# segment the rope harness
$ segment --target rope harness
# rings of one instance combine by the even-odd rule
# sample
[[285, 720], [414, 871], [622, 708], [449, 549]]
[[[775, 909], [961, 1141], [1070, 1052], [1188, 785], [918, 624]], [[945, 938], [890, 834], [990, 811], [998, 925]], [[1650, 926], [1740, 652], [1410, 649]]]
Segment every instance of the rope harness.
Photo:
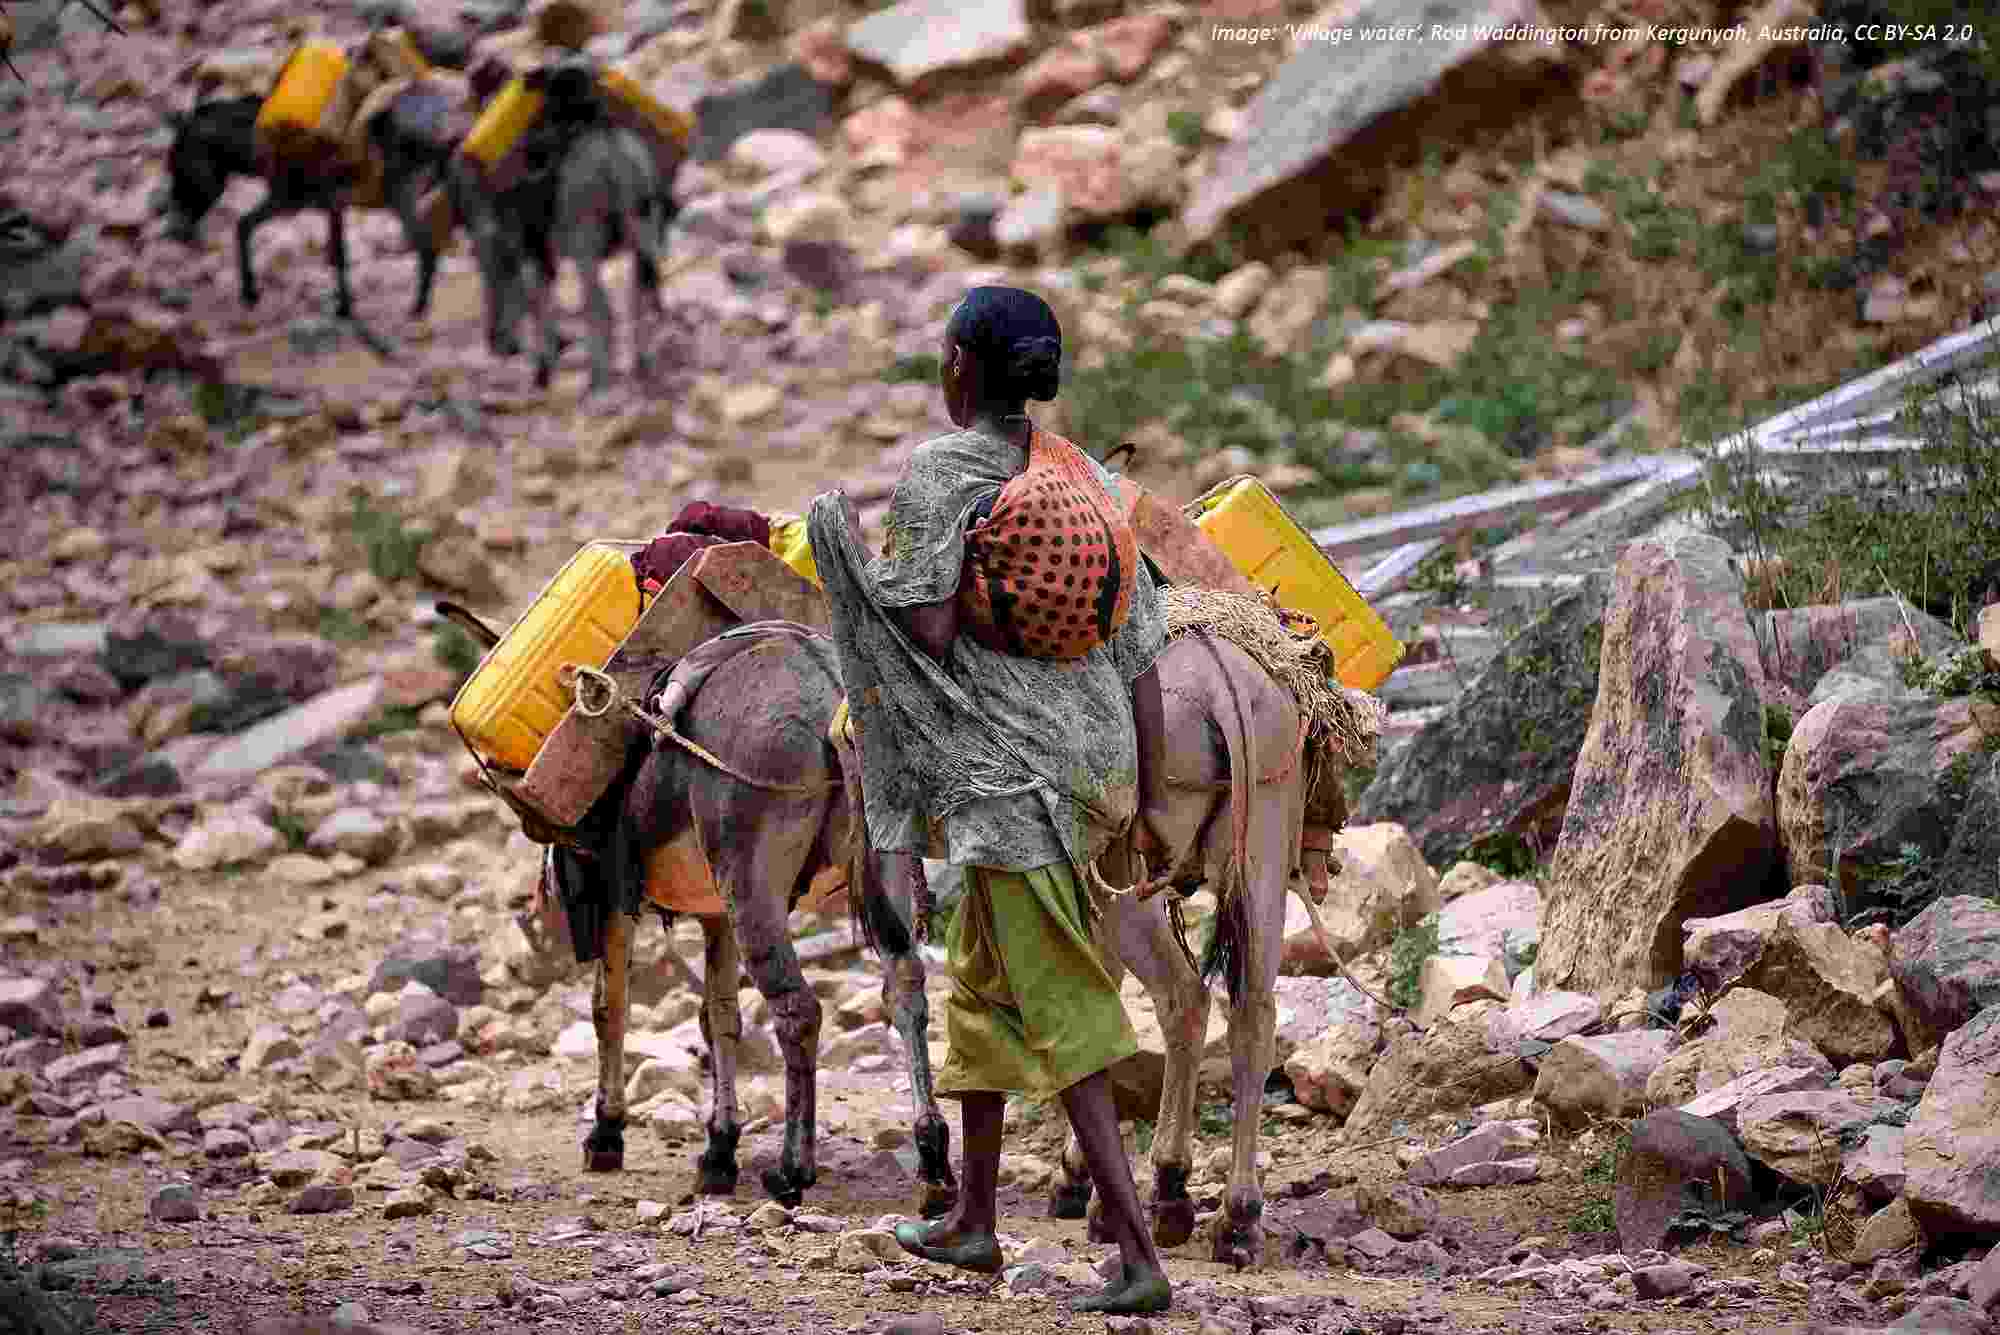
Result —
[[559, 683], [571, 689], [574, 707], [583, 715], [597, 719], [619, 707], [650, 730], [655, 739], [678, 746], [708, 766], [749, 787], [778, 794], [803, 797], [823, 796], [842, 787], [843, 780], [833, 779], [807, 783], [790, 783], [761, 779], [744, 773], [699, 743], [678, 732], [669, 716], [653, 711], [623, 693], [615, 679], [604, 671], [566, 663], [558, 674]]

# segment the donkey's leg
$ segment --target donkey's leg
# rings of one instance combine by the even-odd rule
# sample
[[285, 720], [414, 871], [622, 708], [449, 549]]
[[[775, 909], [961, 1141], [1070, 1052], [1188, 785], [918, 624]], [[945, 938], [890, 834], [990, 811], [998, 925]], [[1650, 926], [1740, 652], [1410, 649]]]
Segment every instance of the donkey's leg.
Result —
[[584, 1171], [605, 1172], [622, 1170], [626, 1119], [624, 1049], [629, 1008], [628, 984], [631, 946], [636, 918], [612, 911], [606, 923], [603, 953], [597, 965], [592, 1004], [592, 1018], [597, 1042], [598, 1076], [594, 1126], [584, 1142]]
[[334, 272], [336, 288], [336, 313], [339, 318], [352, 319], [353, 308], [348, 279], [348, 262], [344, 225], [344, 208], [337, 203], [326, 207], [328, 221], [329, 255]]
[[238, 220], [236, 231], [240, 297], [245, 306], [254, 308], [260, 300], [260, 293], [254, 272], [252, 250], [254, 234], [268, 221], [298, 211], [295, 204], [282, 198], [274, 191], [267, 190], [265, 197], [250, 211]]
[[654, 208], [637, 210], [638, 216], [628, 220], [628, 233], [634, 237], [632, 286], [630, 293], [630, 336], [633, 346], [633, 373], [636, 380], [642, 381], [649, 377], [651, 362], [647, 315], [660, 316], [665, 311], [662, 296], [658, 239], [655, 233]]
[[1195, 1209], [1187, 1188], [1191, 1167], [1197, 1081], [1210, 1011], [1210, 996], [1175, 935], [1162, 896], [1143, 904], [1127, 897], [1114, 901], [1104, 917], [1117, 954], [1145, 986], [1153, 1002], [1165, 1045], [1165, 1067], [1162, 1094], [1150, 1156], [1156, 1180], [1150, 1211], [1155, 1244], [1164, 1248], [1182, 1245], [1194, 1234]]
[[[534, 383], [538, 389], [547, 389], [551, 384], [561, 350], [556, 294], [556, 283], [560, 270], [557, 264], [539, 273], [539, 283], [529, 277], [528, 268], [535, 263], [532, 259], [522, 266], [520, 281], [525, 303], [533, 312], [541, 336], [541, 345], [536, 358]], [[590, 269], [579, 265], [580, 275], [588, 285], [590, 279]]]
[[925, 987], [926, 971], [910, 931], [917, 878], [923, 875], [921, 860], [911, 855], [881, 855], [883, 895], [864, 895], [864, 912], [869, 915], [872, 934], [884, 955], [883, 1005], [906, 1048], [917, 1117], [912, 1134], [920, 1159], [919, 1213], [926, 1218], [940, 1218], [955, 1208], [960, 1193], [950, 1164], [948, 1124], [939, 1109], [934, 1089], [928, 1041], [929, 1015]]
[[438, 253], [430, 229], [417, 210], [419, 199], [416, 174], [405, 172], [385, 187], [385, 193], [403, 228], [406, 240], [416, 254], [418, 265], [417, 289], [409, 313], [411, 319], [420, 319], [425, 315], [430, 301], [438, 259]]
[[[610, 229], [601, 221], [591, 220], [574, 224], [564, 235], [562, 249], [576, 265], [583, 294], [591, 365], [589, 392], [595, 394], [608, 388], [614, 351], [614, 335], [611, 303], [600, 271], [610, 249]], [[545, 340], [545, 355], [552, 370], [555, 353], [553, 340]]]
[[1276, 1020], [1275, 983], [1281, 957], [1285, 903], [1292, 851], [1297, 845], [1302, 795], [1295, 775], [1290, 781], [1255, 788], [1251, 804], [1247, 863], [1240, 881], [1239, 988], [1233, 999], [1230, 1029], [1234, 1104], [1231, 1177], [1215, 1239], [1214, 1259], [1241, 1267], [1260, 1263], [1262, 1257], [1264, 1196], [1256, 1161], [1263, 1089], [1272, 1065]]
[[712, 1101], [706, 1128], [707, 1143], [696, 1161], [698, 1192], [708, 1195], [733, 1195], [738, 1179], [737, 1151], [741, 1133], [736, 1088], [737, 1061], [742, 1028], [737, 985], [741, 965], [736, 936], [727, 918], [701, 917], [705, 946], [703, 978], [704, 1000], [699, 1023], [710, 1052]]
[[[805, 1189], [816, 1181], [816, 1067], [822, 1005], [805, 980], [789, 934], [788, 891], [796, 884], [817, 837], [824, 804], [814, 800], [784, 799], [736, 784], [717, 815], [702, 812], [703, 848], [731, 914], [747, 971], [769, 1006], [785, 1066], [786, 1118], [784, 1145], [779, 1166], [763, 1173], [764, 1188], [783, 1205], [797, 1206]], [[710, 837], [710, 830], [734, 831], [730, 843]]]

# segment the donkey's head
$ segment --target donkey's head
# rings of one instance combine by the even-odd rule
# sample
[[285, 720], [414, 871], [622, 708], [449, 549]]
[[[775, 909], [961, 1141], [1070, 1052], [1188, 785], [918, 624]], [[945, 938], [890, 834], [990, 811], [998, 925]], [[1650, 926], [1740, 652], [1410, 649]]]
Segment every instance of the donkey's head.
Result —
[[175, 135], [166, 160], [169, 179], [165, 213], [168, 237], [185, 244], [194, 244], [198, 225], [223, 194], [231, 176], [254, 170], [254, 124], [260, 101], [254, 97], [201, 103], [185, 114], [167, 116]]

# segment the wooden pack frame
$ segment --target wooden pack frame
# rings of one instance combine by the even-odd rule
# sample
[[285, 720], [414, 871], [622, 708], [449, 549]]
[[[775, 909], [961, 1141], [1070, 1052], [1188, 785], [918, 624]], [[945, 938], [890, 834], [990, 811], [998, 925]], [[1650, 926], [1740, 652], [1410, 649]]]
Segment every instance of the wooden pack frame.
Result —
[[[690, 558], [651, 601], [603, 669], [615, 685], [620, 699], [638, 700], [654, 678], [700, 644], [735, 626], [757, 621], [787, 620], [825, 631], [831, 627], [823, 593], [760, 543], [740, 542], [705, 548]], [[542, 843], [569, 842], [569, 833], [623, 770], [629, 758], [631, 717], [617, 708], [594, 716], [572, 704], [523, 774], [492, 766], [468, 743], [487, 785], [516, 811], [529, 838]], [[631, 553], [643, 549], [645, 543], [597, 539]]]

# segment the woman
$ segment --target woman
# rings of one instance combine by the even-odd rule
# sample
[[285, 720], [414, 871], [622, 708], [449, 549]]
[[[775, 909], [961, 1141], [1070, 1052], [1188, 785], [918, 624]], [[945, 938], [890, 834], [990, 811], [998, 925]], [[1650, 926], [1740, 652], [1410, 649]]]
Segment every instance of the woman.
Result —
[[[1118, 1130], [1107, 1069], [1138, 1049], [1118, 993], [1093, 944], [1082, 869], [1134, 831], [1147, 761], [1137, 739], [1158, 743], [1162, 710], [1152, 663], [1166, 642], [1160, 602], [1141, 562], [1132, 559], [1123, 622], [1080, 658], [1032, 657], [998, 648], [964, 621], [961, 598], [968, 537], [1006, 483], [1028, 467], [1033, 427], [1024, 405], [1056, 396], [1061, 355], [1061, 329], [1046, 302], [1018, 288], [975, 287], [947, 323], [941, 385], [955, 432], [918, 447], [893, 496], [884, 553], [859, 570], [858, 546], [824, 497], [813, 505], [812, 544], [828, 589], [862, 763], [870, 839], [883, 854], [943, 856], [966, 869], [966, 892], [947, 934], [954, 985], [946, 1008], [950, 1051], [936, 1090], [962, 1102], [963, 1193], [955, 1213], [929, 1226], [902, 1224], [895, 1233], [904, 1250], [930, 1260], [993, 1274], [1001, 1269], [996, 1196], [1006, 1094], [1059, 1095], [1082, 1148], [1123, 1261], [1122, 1275], [1075, 1309], [1119, 1314], [1167, 1310], [1172, 1288], [1146, 1225]], [[1068, 457], [1082, 486], [1099, 488], [1109, 510], [1114, 482], [1099, 466]]]

